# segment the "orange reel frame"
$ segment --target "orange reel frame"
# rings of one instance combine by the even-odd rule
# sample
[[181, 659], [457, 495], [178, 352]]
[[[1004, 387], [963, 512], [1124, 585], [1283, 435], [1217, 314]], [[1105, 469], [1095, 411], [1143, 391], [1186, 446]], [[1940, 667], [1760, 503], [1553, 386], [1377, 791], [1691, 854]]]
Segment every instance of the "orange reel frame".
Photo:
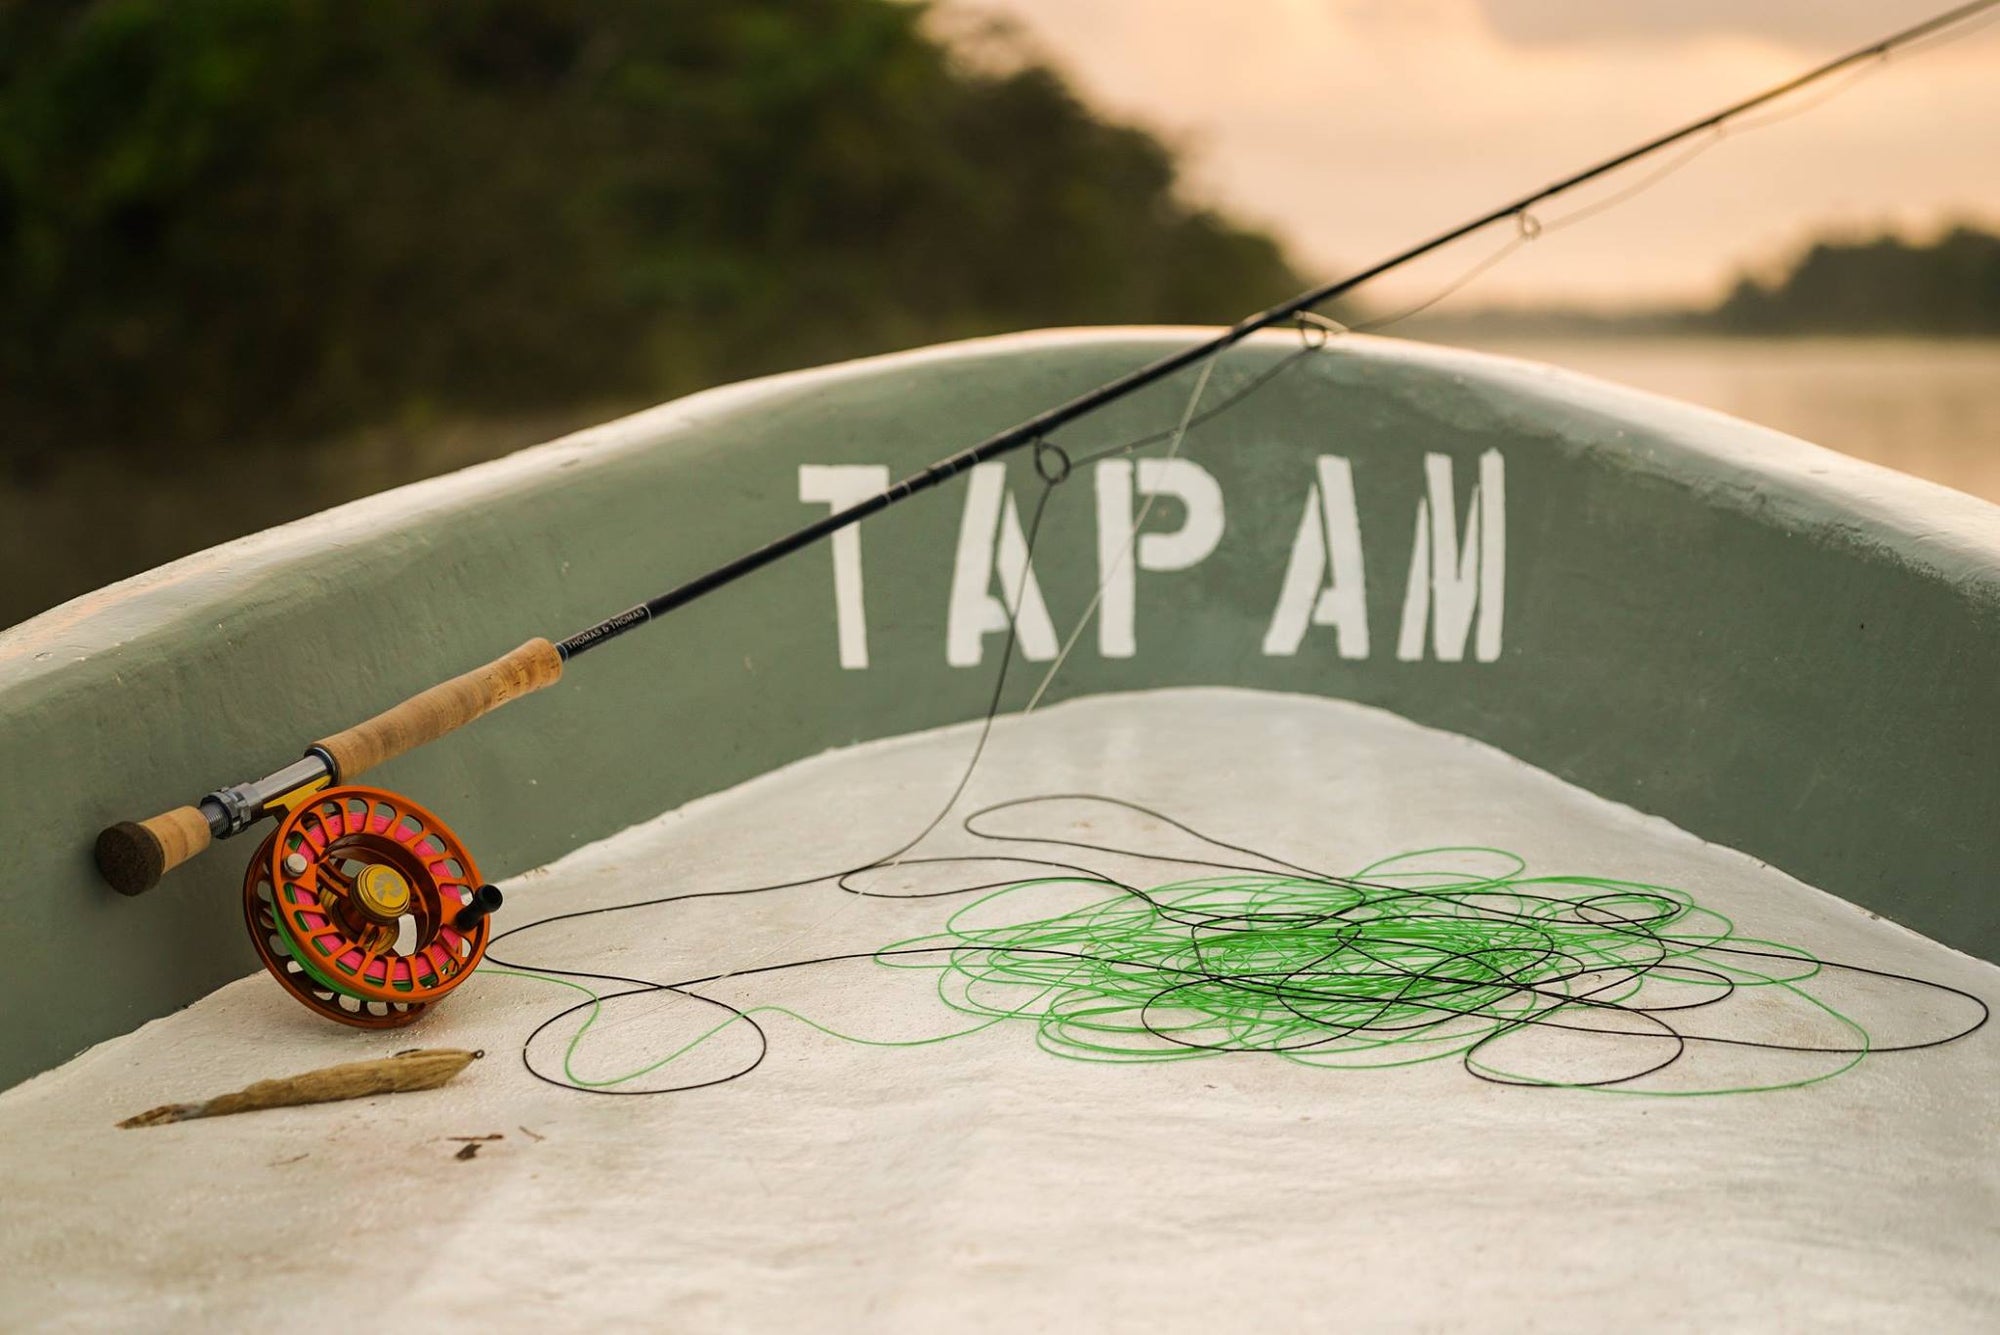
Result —
[[[359, 1028], [394, 1028], [410, 1023], [469, 976], [484, 954], [490, 930], [483, 884], [471, 854], [442, 821], [406, 797], [371, 787], [347, 786], [321, 790], [299, 803], [260, 846], [245, 873], [244, 919], [263, 965], [293, 997], [324, 1018]], [[477, 903], [481, 910], [463, 927], [461, 915]]]

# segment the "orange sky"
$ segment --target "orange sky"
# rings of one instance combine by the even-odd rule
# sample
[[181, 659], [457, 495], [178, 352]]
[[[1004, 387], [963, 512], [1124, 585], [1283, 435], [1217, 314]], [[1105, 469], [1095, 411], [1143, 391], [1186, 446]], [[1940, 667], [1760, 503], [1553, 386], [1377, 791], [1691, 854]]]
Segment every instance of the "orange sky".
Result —
[[[1276, 230], [1315, 273], [1329, 273], [1382, 255], [1569, 171], [1945, 7], [1944, 0], [941, 0], [939, 21], [948, 27], [975, 13], [1007, 15], [1102, 108], [1151, 127], [1185, 150], [1195, 191]], [[2000, 221], [2000, 22], [1990, 22], [1964, 41], [1890, 61], [1807, 114], [1725, 139], [1636, 199], [1521, 250], [1453, 301], [1455, 306], [1523, 302], [1611, 304], [1712, 298], [1745, 263], [1783, 257], [1805, 234], [1828, 227], [1929, 229], [1948, 216]], [[1422, 297], [1475, 263], [1494, 243], [1474, 240], [1442, 261], [1376, 289], [1377, 303]]]

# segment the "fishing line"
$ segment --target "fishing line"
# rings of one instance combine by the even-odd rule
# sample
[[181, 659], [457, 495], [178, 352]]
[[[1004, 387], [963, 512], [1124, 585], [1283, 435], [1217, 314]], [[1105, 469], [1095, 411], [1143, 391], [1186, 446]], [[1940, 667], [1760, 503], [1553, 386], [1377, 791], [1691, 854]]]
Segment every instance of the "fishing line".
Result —
[[[1219, 354], [1259, 329], [1299, 317], [1368, 280], [1510, 217], [1516, 236], [1426, 303], [1372, 326], [1391, 324], [1452, 294], [1546, 230], [1533, 207], [1701, 133], [1710, 137], [1621, 193], [1554, 221], [1566, 227], [1636, 195], [1706, 151], [1741, 114], [1991, 8], [1996, 0], [1976, 0], [1546, 187], [1341, 281], [1323, 285], [934, 464], [876, 496], [758, 549], [556, 646], [565, 660], [987, 459], [1032, 444], [1040, 491], [993, 690], [969, 760], [946, 802], [916, 836], [887, 856], [848, 870], [755, 887], [674, 895], [552, 916], [502, 935], [601, 914], [694, 899], [771, 893], [829, 881], [856, 898], [910, 898], [857, 888], [854, 877], [886, 866], [1042, 862], [1063, 877], [953, 888], [923, 898], [986, 892], [973, 909], [1046, 885], [1105, 885], [1113, 893], [1086, 911], [1084, 950], [1067, 915], [1005, 924], [997, 941], [953, 914], [942, 941], [922, 938], [874, 951], [750, 965], [673, 984], [578, 970], [536, 969], [533, 974], [588, 995], [537, 1026], [522, 1045], [523, 1065], [540, 1080], [599, 1093], [646, 1095], [705, 1087], [749, 1074], [770, 1050], [758, 1013], [691, 989], [755, 975], [861, 959], [918, 968], [940, 955], [940, 997], [983, 1027], [1032, 1016], [1051, 1050], [1123, 1060], [1257, 1051], [1320, 1064], [1409, 1042], [1458, 1056], [1472, 1075], [1505, 1083], [1621, 1088], [1671, 1068], [1698, 1044], [1853, 1057], [1850, 1063], [1805, 1080], [1730, 1087], [1770, 1089], [1828, 1078], [1876, 1052], [1948, 1043], [1986, 1022], [1986, 1004], [1957, 988], [1733, 939], [1733, 927], [1675, 890], [1592, 878], [1489, 876], [1455, 883], [1419, 867], [1420, 887], [1310, 873], [1279, 874], [1138, 850], [1108, 850], [1231, 871], [1231, 877], [1170, 883], [1147, 890], [1069, 863], [1010, 857], [907, 858], [963, 798], [990, 740], [1018, 639], [1019, 612], [1049, 499], [1078, 463], [1052, 440], [1055, 429], [1185, 368], [1200, 367], [1194, 391], [1167, 437], [1171, 459], [1201, 416], [1195, 412]], [[635, 1073], [587, 1082], [573, 1068], [577, 1047], [611, 1001], [664, 992], [704, 1003], [722, 1014], [712, 1030]], [[1894, 1049], [1870, 1042], [1866, 1030], [1799, 986], [1833, 969], [1957, 995], [1977, 1006], [1980, 1018], [1958, 1032]], [[1723, 1001], [1745, 986], [1775, 986], [1795, 993], [1854, 1031], [1856, 1046], [1805, 1046], [1682, 1032], [1662, 1015]], [[1647, 1067], [1597, 1080], [1554, 1079], [1506, 1070], [1487, 1051], [1517, 1034], [1565, 1031], [1669, 1043], [1670, 1053]], [[661, 1089], [613, 1088], [660, 1069], [738, 1025], [755, 1033], [757, 1054], [730, 1074]], [[561, 1079], [536, 1068], [532, 1045], [553, 1025], [588, 1010], [566, 1049]], [[1639, 1004], [1659, 980], [1717, 990], [1703, 1002]], [[1104, 582], [1028, 703], [1036, 706], [1102, 601]], [[1083, 794], [1066, 799], [1113, 802], [1194, 835], [1191, 828], [1120, 799]], [[971, 837], [1011, 839], [975, 829], [979, 817], [1038, 797], [980, 809], [960, 822]], [[1631, 1026], [1612, 1030], [1576, 1022], [1607, 1011]], [[1108, 921], [1122, 931], [1108, 954], [1091, 934]], [[1578, 899], [1526, 889], [1571, 884], [1592, 891]], [[1762, 973], [1714, 955], [1784, 964]], [[627, 989], [600, 996], [577, 978]], [[1275, 857], [1196, 836], [1268, 863]], [[1691, 935], [1662, 930], [1692, 922]], [[1133, 441], [1087, 458], [1135, 448]]]
[[[1533, 241], [1539, 234], [1538, 226], [1523, 224], [1516, 233], [1492, 252], [1423, 300], [1394, 314], [1365, 321], [1353, 326], [1353, 332], [1372, 333], [1400, 323], [1433, 307], [1464, 288], [1511, 256], [1517, 250]], [[1533, 216], [1524, 213], [1520, 217], [1525, 219]]]
[[2000, 0], [1972, 0], [1811, 69], [1699, 119], [1645, 141], [1420, 242], [1345, 277], [1315, 286], [1190, 346], [1162, 356], [902, 478], [882, 492], [786, 534], [553, 645], [563, 663], [692, 602], [919, 493], [942, 484], [983, 462], [1053, 438], [1061, 428], [1215, 355], [1259, 332], [1321, 307], [1382, 276], [1500, 222], [1515, 220], [1525, 230], [1538, 206], [1870, 60], [1928, 38], [1959, 40], [1958, 26], [1995, 8]]
[[533, 638], [505, 656], [433, 686], [362, 722], [309, 745], [301, 759], [256, 779], [221, 788], [144, 821], [122, 821], [100, 830], [94, 854], [107, 884], [129, 896], [147, 892], [167, 873], [219, 840], [236, 836], [264, 819], [290, 820], [306, 798], [323, 788], [349, 785], [363, 772], [448, 734], [510, 701], [560, 681], [572, 659], [994, 458], [1032, 446], [1046, 481], [1053, 460], [1066, 477], [1075, 464], [1055, 441], [1056, 433], [1090, 414], [1213, 358], [1258, 332], [1289, 321], [1311, 326], [1314, 310], [1387, 274], [1499, 222], [1514, 220], [1517, 242], [1540, 231], [1537, 207], [1840, 73], [1893, 50], [1962, 37], [1951, 30], [2000, 6], [2000, 0], [1972, 0], [1569, 175], [1344, 277], [1315, 286], [1206, 338], [1157, 358], [908, 475], [885, 490], [773, 540], [559, 641]]
[[[799, 888], [831, 879], [857, 899], [868, 895], [851, 887], [851, 878], [863, 872], [901, 864], [905, 856], [934, 832], [961, 799], [983, 756], [1000, 709], [1008, 676], [1018, 645], [1020, 610], [1033, 572], [1033, 559], [1049, 501], [1057, 488], [1074, 474], [1075, 463], [1057, 446], [1042, 441], [1037, 446], [1036, 473], [1042, 484], [1024, 538], [1025, 555], [1009, 603], [1008, 625], [993, 685], [969, 758], [949, 796], [928, 823], [895, 850], [855, 867], [840, 869], [791, 881], [721, 893], [748, 894]], [[611, 982], [639, 982], [606, 975], [541, 969], [508, 962], [490, 954], [491, 945], [525, 930], [575, 918], [669, 902], [680, 896], [554, 916], [523, 925], [492, 937], [488, 956], [501, 972], [511, 968], [523, 976], [552, 972], [570, 978], [588, 977]], [[1237, 405], [1324, 343], [1307, 342], [1299, 351], [1253, 377], [1199, 420], [1207, 420]], [[1194, 385], [1171, 435], [1174, 452], [1196, 419], [1195, 413], [1221, 350], [1202, 362]], [[1106, 447], [1086, 456], [1086, 462], [1134, 451], [1157, 438], [1157, 433]], [[843, 898], [830, 913], [798, 935], [823, 933], [853, 902]], [[1030, 709], [1067, 657], [1067, 648], [1044, 677], [1030, 704]], [[1069, 643], [1073, 644], [1085, 623], [1081, 620]], [[1134, 524], [1134, 541], [1146, 510]], [[781, 943], [762, 958], [766, 960], [786, 943]]]
[[[852, 899], [843, 899], [834, 910], [790, 940], [826, 931], [856, 898], [882, 897], [855, 888], [852, 878], [864, 872], [905, 864], [906, 855], [938, 828], [966, 792], [991, 737], [1019, 640], [1019, 616], [1049, 501], [1058, 487], [1073, 475], [1076, 463], [1058, 447], [1046, 442], [1038, 444], [1036, 473], [1042, 484], [1024, 538], [1025, 554], [1009, 606], [1008, 624], [991, 692], [968, 760], [949, 796], [926, 825], [896, 849], [860, 865], [777, 883], [724, 891], [670, 896], [560, 914], [518, 926], [491, 938], [486, 957], [499, 976], [538, 977], [580, 989], [592, 996], [591, 1007], [615, 998], [665, 991], [715, 1004], [730, 1013], [723, 1026], [739, 1021], [750, 1023], [757, 1032], [760, 1063], [768, 1042], [748, 1013], [683, 989], [765, 971], [761, 966], [787, 942], [778, 944], [752, 964], [693, 983], [672, 985], [585, 971], [566, 971], [504, 960], [492, 952], [492, 945], [532, 929], [582, 918], [698, 898], [739, 896], [796, 889], [831, 880]], [[1131, 452], [1166, 435], [1176, 453], [1189, 430], [1199, 421], [1209, 420], [1240, 404], [1307, 356], [1323, 347], [1325, 339], [1315, 341], [1302, 332], [1302, 348], [1259, 373], [1199, 418], [1195, 413], [1222, 349], [1204, 360], [1175, 427], [1108, 446], [1084, 456], [1086, 462]], [[570, 980], [578, 979], [631, 985], [630, 990], [600, 997]], [[1031, 709], [1068, 656], [1060, 654], [1030, 700]], [[529, 1048], [546, 1023], [523, 1041], [523, 1062], [537, 1078], [550, 1079], [532, 1065]], [[592, 1088], [566, 1071], [566, 1079], [555, 1083], [575, 1088]], [[1088, 619], [1088, 611], [1070, 636], [1072, 646]], [[1094, 609], [1109, 579], [1107, 574], [1090, 606]], [[1134, 542], [1150, 505], [1133, 525]], [[584, 1031], [594, 1025], [599, 1011], [594, 1009]], [[1074, 871], [1064, 864], [1048, 864], [1056, 869]], [[942, 860], [918, 859], [922, 865]]]
[[[865, 864], [770, 889], [782, 889], [833, 878], [846, 890], [850, 878], [863, 872], [901, 865], [906, 855], [934, 832], [961, 799], [985, 751], [998, 714], [1018, 637], [1019, 613], [1033, 569], [1033, 557], [1047, 505], [1056, 488], [1072, 476], [1076, 463], [1053, 442], [1041, 441], [1036, 445], [1035, 472], [1042, 484], [1025, 537], [1022, 569], [1008, 600], [1008, 628], [993, 689], [972, 751], [955, 787], [934, 816], [918, 833], [897, 849]], [[1177, 455], [1219, 357], [1220, 351], [1203, 361], [1173, 434], [1167, 458]], [[1031, 713], [1061, 667], [1103, 595], [1112, 575], [1106, 574], [1088, 608], [1020, 714]], [[845, 914], [852, 900], [842, 900], [823, 918], [775, 947], [754, 963], [763, 963], [785, 946], [805, 937], [823, 933]], [[1291, 365], [1295, 358], [1287, 358], [1254, 378], [1213, 410], [1218, 413], [1239, 403]], [[1105, 448], [1087, 457], [1091, 461], [1117, 453], [1129, 453], [1150, 438], [1146, 437]], [[1133, 545], [1156, 498], [1151, 495], [1133, 525]], [[1313, 351], [1324, 344], [1308, 343], [1301, 351]]]
[[[960, 829], [975, 840], [1090, 851], [1223, 873], [1143, 887], [1074, 861], [1025, 854], [906, 857], [957, 807], [990, 743], [1019, 634], [1012, 618], [973, 750], [946, 802], [915, 837], [860, 867], [768, 885], [680, 894], [559, 914], [503, 934], [665, 903], [770, 893], [828, 883], [856, 899], [979, 898], [951, 915], [942, 931], [875, 948], [774, 962], [775, 947], [743, 965], [674, 982], [505, 962], [488, 973], [554, 982], [584, 997], [540, 1021], [521, 1043], [523, 1067], [543, 1082], [595, 1095], [654, 1096], [726, 1084], [759, 1068], [771, 1047], [764, 1020], [783, 1017], [840, 1040], [880, 1047], [932, 1046], [1013, 1022], [1032, 1026], [1041, 1049], [1085, 1061], [1168, 1061], [1243, 1053], [1340, 1068], [1404, 1066], [1454, 1057], [1468, 1074], [1492, 1083], [1652, 1094], [1739, 1093], [1801, 1087], [1847, 1072], [1869, 1055], [1939, 1046], [1979, 1029], [1989, 1016], [1984, 1001], [1962, 990], [1912, 976], [1815, 958], [1787, 946], [1736, 936], [1733, 924], [1676, 889], [1597, 877], [1530, 877], [1520, 858], [1494, 850], [1432, 850], [1381, 860], [1346, 878], [1215, 836], [1138, 803], [1090, 792], [1047, 794], [992, 803], [964, 816]], [[735, 1004], [702, 991], [740, 979], [860, 962], [935, 974], [938, 1001], [963, 1023], [915, 1039], [886, 1039], [846, 1032], [789, 1006]], [[666, 994], [716, 1011], [715, 1023], [637, 1068], [596, 1077], [578, 1069], [584, 1045], [617, 1001]], [[1885, 1044], [1805, 984], [1840, 973], [1962, 999], [1977, 1011], [1971, 1022], [1913, 1043]], [[990, 817], [1063, 801], [1099, 803], [1150, 820], [1211, 850], [1198, 858], [1154, 848], [989, 828]], [[1837, 1024], [1852, 1042], [1810, 1044], [1692, 1031], [1672, 1017], [1717, 1008], [1750, 989], [1773, 990]], [[1799, 1075], [1672, 1089], [1643, 1084], [1704, 1051], [1733, 1048], [1829, 1059], [1829, 1067]], [[1587, 1077], [1522, 1070], [1507, 1048], [1526, 1035], [1640, 1047], [1631, 1067]], [[732, 1031], [748, 1031], [755, 1049], [724, 1074], [662, 1086], [631, 1087]], [[891, 867], [970, 868], [1007, 867], [1012, 875], [926, 891], [895, 893], [856, 885], [858, 875]], [[969, 921], [1011, 900], [1030, 899], [1052, 887], [1102, 890], [1090, 905], [1053, 915], [1015, 914], [996, 926]], [[1013, 604], [1019, 608], [1050, 497], [1074, 467], [1044, 469]], [[1432, 859], [1469, 853], [1502, 861], [1500, 871], [1466, 876], [1426, 865]], [[554, 1072], [535, 1061], [537, 1041], [579, 1015]], [[1204, 376], [1166, 437], [1177, 451], [1195, 419]], [[1217, 406], [1230, 407], [1272, 379], [1265, 374]], [[1130, 440], [1096, 454], [1130, 452]], [[1047, 873], [1021, 880], [1024, 865]]]
[[[1192, 431], [1219, 418], [1264, 387], [1325, 347], [1331, 332], [1347, 333], [1347, 328], [1311, 315], [1311, 320], [1333, 326], [1331, 331], [1321, 331], [1317, 323], [1311, 326], [1311, 332], [1321, 335], [1315, 339], [1305, 330], [1300, 331], [1307, 339], [1300, 347], [1246, 379], [1244, 383], [1211, 406], [1188, 418], [1186, 430]], [[1128, 455], [1153, 444], [1172, 439], [1181, 428], [1177, 425], [1126, 440], [1120, 443], [1072, 455], [1073, 465], [1078, 469], [1100, 460]]]
[[[523, 1045], [524, 1062], [541, 1080], [598, 1093], [653, 1095], [706, 1087], [748, 1075], [769, 1049], [759, 1016], [786, 1016], [829, 1036], [872, 1047], [914, 1047], [946, 1042], [1010, 1022], [1031, 1023], [1042, 1050], [1085, 1061], [1174, 1061], [1243, 1053], [1343, 1069], [1405, 1066], [1455, 1058], [1467, 1073], [1491, 1083], [1666, 1095], [1762, 1092], [1822, 1083], [1877, 1055], [1938, 1047], [1979, 1030], [1990, 1016], [1983, 1000], [1961, 989], [1884, 969], [1820, 959], [1793, 947], [1737, 935], [1733, 922], [1671, 887], [1594, 876], [1533, 876], [1519, 857], [1489, 848], [1432, 849], [1379, 860], [1349, 878], [1312, 872], [1244, 844], [1222, 841], [1137, 802], [1075, 792], [1015, 799], [983, 807], [964, 818], [965, 832], [990, 841], [1060, 846], [1195, 866], [1222, 873], [1142, 888], [1080, 864], [1005, 856], [930, 859], [955, 864], [1040, 862], [1064, 875], [884, 898], [984, 895], [952, 914], [941, 931], [882, 946], [659, 984], [624, 978], [634, 991], [587, 998], [545, 1019]], [[860, 961], [936, 975], [936, 996], [965, 1024], [911, 1040], [853, 1035], [783, 1005], [737, 1006], [691, 990], [728, 979]], [[713, 1026], [639, 1069], [593, 1080], [574, 1069], [581, 1045], [609, 1001], [647, 991], [672, 991], [727, 1013]], [[1010, 834], [979, 827], [986, 817], [1056, 802], [1099, 802], [1163, 824], [1211, 847], [1296, 871], [1038, 833]], [[1885, 1043], [1805, 984], [1836, 974], [1871, 978], [1966, 1002], [1970, 1019], [1908, 1042]], [[1769, 990], [1799, 1003], [1851, 1036], [1848, 1042], [1798, 1042], [1689, 1029], [1683, 1017], [1716, 1010], [1743, 993]], [[1688, 1087], [1641, 1085], [1708, 1048], [1832, 1058], [1824, 1070]], [[1521, 1070], [1505, 1045], [1528, 1032], [1625, 1041], [1607, 1073], [1562, 1076]], [[756, 1033], [757, 1055], [725, 1075], [666, 1088], [616, 1089], [669, 1066], [739, 1024]], [[1107, 893], [1057, 913], [993, 914], [995, 904], [1077, 886]], [[561, 1078], [537, 1070], [529, 1053], [536, 1039], [566, 1018], [589, 1012], [565, 1045]], [[1493, 867], [1465, 870], [1467, 859], [1488, 859]]]
[[[1086, 628], [1094, 618], [1110, 585], [1135, 558], [1141, 531], [1159, 498], [1159, 492], [1149, 492], [1132, 524], [1116, 561], [1110, 570], [1103, 572], [1093, 596], [1020, 713], [1024, 717], [1036, 709]], [[1170, 461], [1178, 457], [1195, 412], [1217, 362], [1216, 356], [1204, 360], [1162, 460]]]
[[[1726, 140], [1788, 122], [1830, 103], [1878, 73], [1897, 55], [1913, 55], [1967, 39], [2000, 20], [2000, 14], [1988, 14], [1961, 22], [1955, 27], [1902, 43], [1886, 42], [1864, 53], [1865, 59], [1821, 91], [1785, 105], [1804, 84], [1775, 98], [1775, 109], [1759, 115], [1727, 114], [1697, 131], [1693, 145], [1622, 190], [1545, 221], [1525, 208], [1515, 213], [1516, 234], [1430, 296], [1390, 316], [1374, 318], [1352, 326], [1352, 332], [1369, 333], [1392, 327], [1440, 304], [1506, 260], [1526, 244], [1609, 211], [1652, 189]], [[1631, 163], [1613, 169], [1608, 178], [1613, 179]]]
[[[638, 991], [665, 990], [692, 997], [679, 986], [651, 984], [639, 980], [579, 971], [564, 971], [502, 960], [492, 953], [491, 945], [531, 929], [571, 920], [687, 899], [758, 894], [798, 888], [894, 865], [938, 828], [961, 798], [984, 753], [998, 715], [1018, 635], [1018, 616], [1009, 614], [1007, 634], [991, 694], [966, 765], [946, 801], [917, 834], [889, 852], [855, 867], [819, 873], [798, 879], [747, 888], [683, 896], [678, 895], [567, 913], [527, 923], [495, 935], [489, 943], [487, 959], [522, 976], [553, 974], [566, 978], [590, 978], [610, 982], [638, 984]], [[1049, 501], [1063, 477], [1044, 477], [1024, 538], [1027, 556], [1013, 594], [1012, 607], [1018, 609], [1032, 571], [1032, 557]], [[850, 907], [852, 900], [842, 899], [825, 916], [769, 950], [751, 965], [702, 981], [715, 982], [764, 971], [757, 966], [797, 939], [826, 932]]]

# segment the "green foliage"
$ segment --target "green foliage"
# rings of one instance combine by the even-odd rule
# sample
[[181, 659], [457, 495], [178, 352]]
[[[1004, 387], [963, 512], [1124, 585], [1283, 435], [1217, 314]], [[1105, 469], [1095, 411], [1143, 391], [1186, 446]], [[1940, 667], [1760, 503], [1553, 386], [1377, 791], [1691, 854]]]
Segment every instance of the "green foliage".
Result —
[[1930, 245], [1916, 245], [1891, 235], [1860, 243], [1820, 242], [1812, 246], [1780, 282], [1767, 286], [1745, 278], [1707, 320], [1713, 328], [1740, 333], [1896, 333], [1963, 336], [2000, 334], [2000, 236], [1960, 226]]
[[880, 0], [94, 0], [29, 0], [0, 10], [0, 452], [17, 457], [80, 444], [142, 453], [168, 445], [278, 442], [431, 412], [505, 412], [662, 395], [771, 369], [991, 330], [1044, 324], [1227, 319], [1300, 285], [1274, 244], [1178, 199], [1171, 154], [1144, 132], [1098, 120], [1044, 67], [989, 74], [965, 68], [923, 32], [921, 7]]

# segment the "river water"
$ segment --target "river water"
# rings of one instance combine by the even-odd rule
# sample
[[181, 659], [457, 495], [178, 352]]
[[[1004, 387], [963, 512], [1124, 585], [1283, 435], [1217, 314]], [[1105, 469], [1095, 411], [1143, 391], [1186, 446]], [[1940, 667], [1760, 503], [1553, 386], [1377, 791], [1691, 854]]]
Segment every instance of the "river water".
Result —
[[1548, 363], [1721, 411], [2000, 503], [2000, 341], [1891, 339], [1523, 338], [1480, 340], [1471, 347]]

